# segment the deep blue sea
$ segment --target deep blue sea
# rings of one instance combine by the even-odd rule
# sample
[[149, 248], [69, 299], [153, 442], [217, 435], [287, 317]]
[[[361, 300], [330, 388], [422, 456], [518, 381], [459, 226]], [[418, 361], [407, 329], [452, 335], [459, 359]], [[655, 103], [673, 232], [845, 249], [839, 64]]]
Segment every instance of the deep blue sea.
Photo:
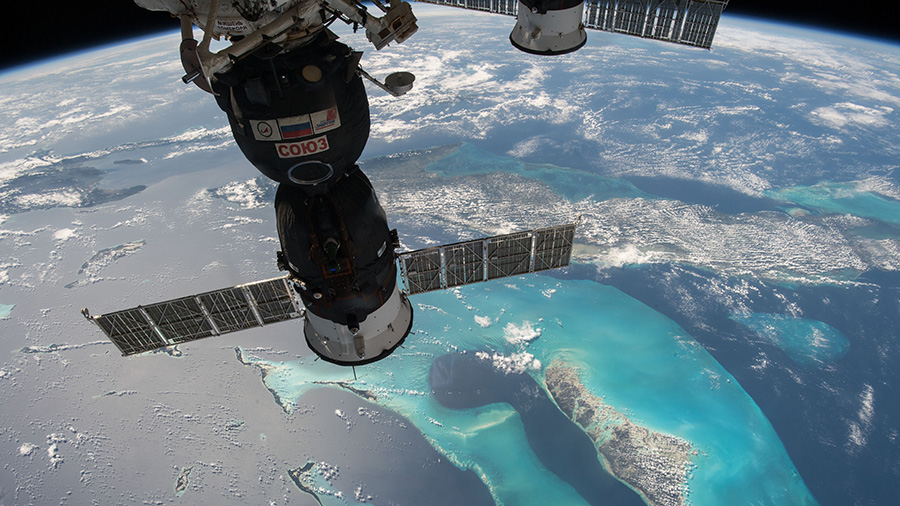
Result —
[[[895, 365], [900, 356], [897, 337], [900, 332], [900, 288], [896, 273], [868, 272], [858, 279], [872, 285], [846, 286], [827, 285], [789, 287], [752, 282], [752, 314], [737, 314], [709, 290], [709, 286], [739, 288], [741, 282], [694, 269], [661, 265], [606, 270], [604, 282], [619, 288], [670, 317], [691, 334], [742, 385], [773, 426], [805, 482], [821, 504], [892, 504], [900, 490], [896, 480], [900, 458], [896, 442], [900, 375]], [[804, 318], [788, 318], [782, 313], [785, 299], [797, 305]], [[670, 288], [680, 283], [677, 297]], [[685, 310], [689, 298], [692, 310]]]

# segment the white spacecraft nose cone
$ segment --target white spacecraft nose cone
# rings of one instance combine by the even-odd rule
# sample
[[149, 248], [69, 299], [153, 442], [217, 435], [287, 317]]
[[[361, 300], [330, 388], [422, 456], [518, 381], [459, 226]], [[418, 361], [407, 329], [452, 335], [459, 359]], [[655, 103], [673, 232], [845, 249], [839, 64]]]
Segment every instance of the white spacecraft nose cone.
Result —
[[531, 9], [519, 2], [517, 21], [510, 35], [510, 41], [516, 48], [528, 53], [544, 55], [556, 55], [570, 53], [582, 47], [586, 41], [586, 35], [582, 21], [584, 3], [580, 3], [572, 7], [555, 10], [548, 9], [545, 14]]
[[385, 358], [404, 341], [412, 326], [412, 307], [405, 295], [396, 287], [390, 298], [379, 308], [368, 315], [365, 320], [355, 323], [355, 334], [352, 328], [328, 320], [308, 311], [304, 328], [305, 338], [311, 349], [324, 360], [341, 365], [360, 365], [373, 362]]

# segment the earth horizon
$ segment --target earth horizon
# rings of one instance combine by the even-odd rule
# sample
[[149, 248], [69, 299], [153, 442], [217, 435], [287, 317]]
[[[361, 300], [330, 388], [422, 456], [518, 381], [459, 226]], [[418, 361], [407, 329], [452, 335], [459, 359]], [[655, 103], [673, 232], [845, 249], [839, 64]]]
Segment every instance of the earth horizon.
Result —
[[[294, 321], [124, 359], [80, 313], [82, 306], [98, 313], [276, 276], [273, 185], [242, 157], [212, 97], [181, 83], [175, 31], [0, 72], [0, 109], [7, 119], [0, 132], [0, 505], [42, 503], [350, 504], [594, 504], [711, 505], [727, 503], [885, 505], [900, 494], [898, 376], [900, 317], [900, 130], [900, 49], [897, 45], [725, 15], [711, 52], [596, 32], [577, 53], [548, 59], [519, 53], [507, 41], [512, 18], [416, 4], [420, 31], [408, 41], [362, 57], [369, 74], [413, 70], [417, 86], [400, 100], [368, 88], [373, 127], [360, 166], [371, 180], [405, 250], [579, 220], [572, 267], [413, 297], [415, 334], [389, 358], [355, 372], [315, 360]], [[365, 51], [368, 42], [345, 29], [341, 41]], [[458, 33], [477, 33], [460, 46]]]

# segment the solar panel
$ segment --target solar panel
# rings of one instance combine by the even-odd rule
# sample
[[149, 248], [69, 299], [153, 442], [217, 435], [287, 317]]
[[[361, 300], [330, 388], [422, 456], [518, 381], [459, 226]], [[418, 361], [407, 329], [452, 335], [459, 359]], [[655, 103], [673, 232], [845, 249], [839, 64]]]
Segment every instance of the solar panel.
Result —
[[168, 344], [155, 330], [139, 308], [115, 312], [94, 320], [120, 350], [125, 355], [136, 353], [146, 349], [154, 349]]
[[449, 245], [444, 248], [446, 272], [446, 286], [450, 287], [468, 284], [485, 280], [484, 261], [485, 240]]
[[443, 287], [442, 276], [443, 271], [441, 257], [441, 251], [437, 248], [433, 248], [428, 250], [421, 250], [414, 255], [410, 255], [403, 260], [404, 269], [406, 284], [410, 293], [420, 293], [440, 289]]
[[[586, 0], [584, 4], [583, 24], [585, 28], [618, 33], [710, 49], [722, 13], [728, 4], [728, 0]], [[518, 7], [518, 0], [418, 0], [427, 3], [450, 6], [473, 10], [516, 16]]]
[[724, 0], [588, 0], [585, 2], [584, 27], [590, 28], [700, 47], [707, 49], [711, 47], [719, 19], [728, 2]]
[[477, 10], [486, 12], [503, 14], [515, 16], [517, 15], [518, 0], [418, 0], [427, 3], [457, 7], [470, 10]]
[[532, 232], [521, 232], [502, 236], [493, 237], [488, 240], [487, 269], [489, 279], [512, 276], [529, 272], [531, 265], [533, 238]]
[[[190, 341], [303, 317], [305, 312], [286, 276], [221, 289], [94, 316], [85, 309], [83, 315], [95, 322], [124, 355], [132, 355]], [[565, 266], [569, 264], [573, 245], [575, 224], [558, 226], [508, 234], [403, 253], [397, 259], [402, 285], [407, 293], [414, 294]]]
[[397, 261], [401, 279], [407, 293], [414, 294], [495, 279], [566, 266], [570, 263], [574, 239], [575, 223], [559, 226], [495, 236], [487, 238], [418, 250], [401, 254]]
[[264, 325], [295, 318], [294, 314], [298, 312], [298, 307], [290, 287], [283, 282], [279, 283], [271, 280], [266, 282], [248, 284], [243, 286], [244, 290], [249, 291], [259, 318], [261, 319]]
[[95, 322], [124, 355], [136, 354], [176, 344], [301, 317], [303, 312], [286, 277], [279, 277], [165, 301], [102, 315], [92, 316], [85, 310], [85, 315]]
[[574, 225], [572, 226], [554, 227], [535, 231], [534, 262], [535, 266], [533, 270], [537, 271], [557, 268], [569, 265], [571, 258], [572, 247], [574, 240]]

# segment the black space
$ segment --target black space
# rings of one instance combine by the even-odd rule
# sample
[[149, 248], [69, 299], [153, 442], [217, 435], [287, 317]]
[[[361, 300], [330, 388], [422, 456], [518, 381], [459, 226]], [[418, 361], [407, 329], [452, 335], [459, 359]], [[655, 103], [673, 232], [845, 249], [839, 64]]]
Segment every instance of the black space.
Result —
[[[0, 55], [0, 69], [7, 68], [116, 41], [178, 28], [178, 22], [167, 13], [146, 11], [129, 0], [89, 0], [78, 2], [55, 2], [48, 4], [11, 0], [3, 7], [7, 25], [2, 34], [2, 46], [4, 50]], [[877, 8], [875, 4], [860, 4], [859, 10], [845, 3], [814, 2], [807, 0], [789, 2], [782, 0], [742, 0], [730, 2], [724, 16], [750, 16], [843, 31], [873, 37], [900, 41], [900, 10], [885, 7]]]
[[47, 4], [17, 0], [6, 0], [3, 11], [8, 25], [1, 34], [4, 50], [0, 55], [0, 69], [16, 66], [51, 57], [86, 49], [100, 45], [179, 28], [179, 22], [166, 12], [153, 12], [140, 8], [131, 0], [108, 0], [60, 1]]

